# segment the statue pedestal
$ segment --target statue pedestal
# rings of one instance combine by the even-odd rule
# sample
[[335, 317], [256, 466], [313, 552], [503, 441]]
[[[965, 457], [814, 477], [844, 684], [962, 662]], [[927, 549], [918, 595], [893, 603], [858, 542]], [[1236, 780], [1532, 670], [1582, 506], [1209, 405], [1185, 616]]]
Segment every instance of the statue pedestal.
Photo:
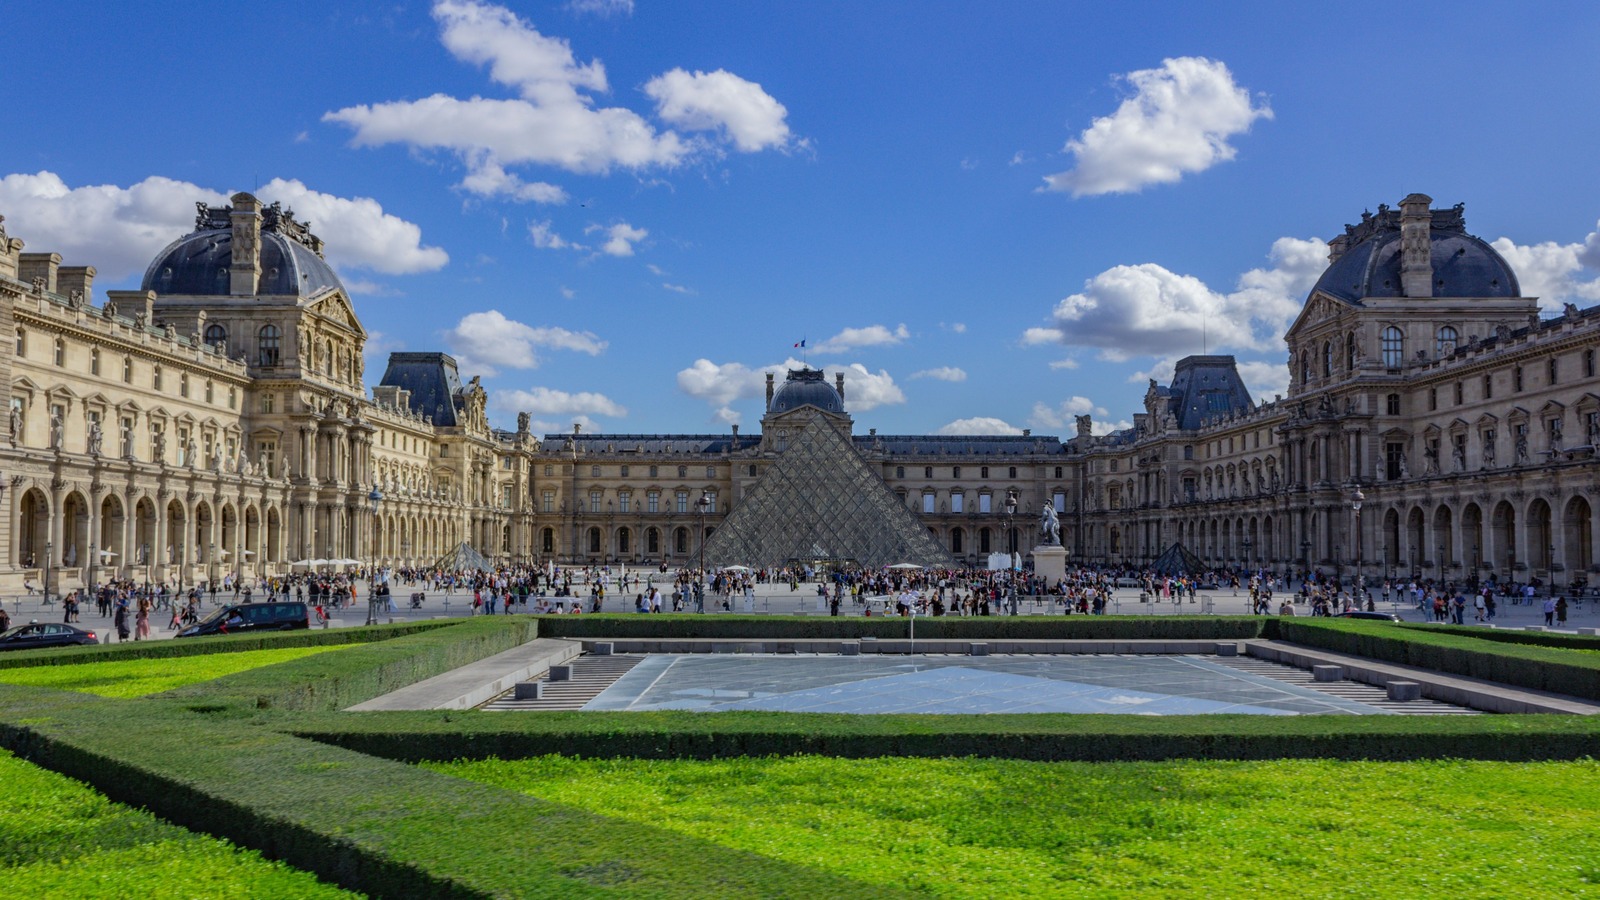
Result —
[[1067, 565], [1067, 552], [1064, 547], [1057, 545], [1044, 545], [1033, 548], [1032, 552], [1035, 575], [1053, 586], [1057, 581], [1065, 577]]

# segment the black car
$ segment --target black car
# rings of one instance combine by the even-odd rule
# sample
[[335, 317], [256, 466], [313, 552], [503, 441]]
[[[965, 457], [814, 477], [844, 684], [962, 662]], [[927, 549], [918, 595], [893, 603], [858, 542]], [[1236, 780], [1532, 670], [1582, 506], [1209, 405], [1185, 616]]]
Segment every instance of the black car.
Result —
[[221, 607], [213, 611], [194, 624], [179, 631], [175, 636], [180, 637], [305, 629], [310, 627], [308, 607], [303, 601], [234, 604]]
[[13, 628], [0, 635], [0, 651], [44, 648], [77, 645], [91, 645], [99, 643], [95, 632], [60, 623], [31, 623]]
[[1403, 621], [1397, 614], [1382, 612], [1353, 610], [1339, 613], [1337, 617], [1342, 618], [1399, 622]]

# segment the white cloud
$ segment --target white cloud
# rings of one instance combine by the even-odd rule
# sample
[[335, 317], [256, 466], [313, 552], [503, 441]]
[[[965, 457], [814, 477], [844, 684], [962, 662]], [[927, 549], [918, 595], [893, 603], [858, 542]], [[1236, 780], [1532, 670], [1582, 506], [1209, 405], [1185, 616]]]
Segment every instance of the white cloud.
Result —
[[[42, 171], [34, 174], [12, 174], [0, 179], [0, 211], [9, 217], [9, 233], [24, 239], [32, 250], [61, 252], [71, 264], [94, 264], [102, 281], [116, 281], [141, 272], [168, 243], [193, 230], [195, 203], [226, 204], [228, 193], [154, 175], [130, 186], [100, 185], [69, 187], [56, 173]], [[444, 249], [421, 244], [421, 227], [388, 213], [374, 199], [341, 197], [312, 190], [297, 180], [273, 179], [256, 192], [264, 202], [280, 201], [295, 210], [297, 218], [311, 222], [317, 234], [325, 240], [328, 258], [338, 269], [357, 268], [385, 274], [407, 274], [438, 270], [449, 261]]]
[[1063, 429], [1073, 422], [1076, 415], [1088, 414], [1103, 417], [1108, 414], [1106, 409], [1095, 404], [1086, 397], [1073, 396], [1053, 407], [1043, 402], [1035, 402], [1028, 422], [1033, 428], [1050, 429]]
[[919, 371], [910, 375], [909, 379], [928, 378], [950, 382], [964, 382], [968, 376], [966, 371], [958, 367], [945, 366]]
[[688, 287], [671, 283], [663, 282], [661, 288], [673, 292], [691, 296], [696, 294], [696, 291]]
[[854, 412], [864, 412], [885, 405], [906, 403], [905, 395], [886, 371], [881, 369], [874, 374], [861, 364], [855, 363], [843, 369], [845, 384], [845, 407]]
[[487, 376], [493, 376], [498, 368], [531, 369], [540, 365], [539, 348], [571, 351], [597, 356], [609, 345], [591, 332], [576, 332], [558, 327], [535, 327], [507, 318], [498, 309], [467, 314], [444, 336], [453, 353], [459, 357], [462, 368]]
[[626, 223], [618, 223], [608, 227], [606, 226], [592, 225], [585, 229], [585, 234], [598, 232], [604, 235], [606, 239], [599, 247], [600, 252], [616, 257], [626, 257], [634, 255], [635, 249], [634, 245], [649, 235], [648, 230], [634, 227]]
[[1061, 300], [1052, 312], [1052, 325], [1027, 329], [1021, 338], [1024, 345], [1052, 343], [1099, 348], [1106, 359], [1118, 362], [1132, 355], [1149, 356], [1178, 353], [1218, 352], [1228, 348], [1252, 350], [1274, 347], [1300, 309], [1305, 295], [1326, 267], [1326, 245], [1318, 239], [1279, 238], [1268, 255], [1272, 266], [1243, 273], [1233, 293], [1218, 293], [1193, 276], [1180, 275], [1154, 263], [1115, 266], [1087, 280], [1082, 291]]
[[1288, 394], [1289, 370], [1287, 365], [1281, 362], [1255, 361], [1246, 361], [1237, 363], [1237, 370], [1256, 403], [1270, 402], [1274, 395]]
[[1227, 139], [1248, 131], [1255, 119], [1274, 117], [1267, 103], [1256, 106], [1247, 90], [1237, 85], [1224, 62], [1198, 57], [1165, 58], [1160, 68], [1130, 72], [1122, 78], [1135, 89], [1135, 94], [1122, 102], [1114, 114], [1096, 118], [1090, 127], [1064, 146], [1076, 161], [1073, 169], [1045, 177], [1046, 190], [1070, 192], [1074, 197], [1138, 191], [1149, 184], [1176, 183], [1184, 174], [1200, 172], [1237, 155]]
[[486, 160], [471, 169], [458, 186], [475, 195], [488, 198], [503, 196], [517, 202], [532, 202], [544, 204], [563, 204], [570, 198], [565, 190], [558, 186], [544, 182], [525, 182], [519, 176], [508, 172], [498, 163], [491, 160]]
[[841, 353], [864, 347], [896, 345], [911, 337], [905, 324], [901, 324], [892, 330], [883, 325], [873, 325], [860, 328], [847, 327], [836, 335], [815, 345], [812, 349], [818, 353]]
[[723, 133], [742, 152], [754, 152], [769, 148], [783, 148], [790, 140], [790, 131], [785, 120], [787, 112], [784, 106], [764, 91], [761, 86], [721, 69], [709, 73], [697, 71], [691, 74], [680, 68], [675, 68], [645, 83], [644, 92], [657, 102], [657, 115], [662, 121], [688, 131], [717, 131]]
[[1075, 370], [1079, 368], [1079, 363], [1076, 359], [1068, 357], [1059, 360], [1051, 361], [1048, 365], [1051, 370]]
[[1548, 241], [1532, 245], [1519, 245], [1504, 236], [1491, 243], [1515, 270], [1522, 295], [1540, 298], [1540, 308], [1550, 312], [1558, 312], [1567, 301], [1582, 305], [1600, 300], [1600, 224], [1589, 234], [1579, 243], [1560, 244]]
[[948, 324], [940, 323], [939, 327], [943, 330], [947, 330], [957, 334], [966, 333], [967, 327], [964, 323], [957, 322]]
[[570, 300], [576, 297], [576, 291], [566, 286], [562, 286], [559, 291], [564, 298]]
[[420, 226], [383, 211], [376, 199], [362, 197], [346, 198], [311, 190], [298, 180], [276, 178], [261, 187], [257, 194], [265, 202], [279, 202], [295, 211], [299, 219], [310, 222], [315, 230], [326, 242], [326, 253], [333, 264], [365, 269], [386, 274], [408, 274], [436, 271], [449, 261], [444, 249], [422, 245]]
[[566, 7], [572, 13], [582, 15], [592, 15], [603, 18], [609, 18], [615, 16], [631, 16], [634, 11], [634, 0], [568, 0]]
[[[673, 130], [660, 131], [641, 115], [621, 106], [596, 106], [594, 96], [609, 91], [605, 68], [598, 60], [580, 63], [566, 39], [548, 36], [504, 6], [463, 0], [441, 0], [432, 7], [443, 45], [461, 62], [487, 67], [489, 79], [516, 91], [517, 98], [455, 97], [440, 92], [420, 99], [356, 105], [325, 113], [322, 120], [350, 128], [354, 146], [372, 147], [393, 144], [452, 152], [469, 171], [461, 187], [547, 203], [559, 187], [510, 181], [503, 168], [514, 165], [550, 166], [576, 173], [604, 174], [615, 168], [634, 170], [676, 166], [697, 156], [718, 154], [721, 146], [713, 136], [684, 136]], [[664, 122], [689, 130], [715, 132], [741, 152], [783, 145], [788, 136], [783, 107], [756, 85], [724, 71], [691, 74], [674, 69], [646, 84]], [[631, 5], [581, 2], [581, 10], [631, 9]]]
[[350, 295], [356, 295], [377, 297], [400, 296], [401, 292], [389, 286], [379, 282], [366, 279], [354, 278], [343, 278], [342, 281]]
[[496, 390], [491, 397], [491, 404], [503, 411], [528, 412], [536, 416], [586, 416], [595, 415], [616, 418], [627, 416], [626, 408], [602, 394], [594, 392], [578, 392], [574, 393], [543, 387], [535, 387], [530, 390]]
[[936, 429], [935, 433], [941, 435], [955, 435], [959, 436], [972, 435], [1020, 435], [1023, 431], [999, 418], [989, 417], [972, 417], [953, 421]]
[[586, 245], [570, 242], [554, 231], [552, 223], [548, 220], [529, 222], [528, 228], [529, 238], [534, 246], [541, 249], [565, 249], [584, 250], [588, 249]]

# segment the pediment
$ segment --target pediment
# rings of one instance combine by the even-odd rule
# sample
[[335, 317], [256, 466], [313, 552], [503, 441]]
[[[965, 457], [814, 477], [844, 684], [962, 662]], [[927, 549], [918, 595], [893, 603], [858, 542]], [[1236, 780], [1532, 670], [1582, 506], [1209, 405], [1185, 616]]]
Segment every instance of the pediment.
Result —
[[342, 291], [334, 291], [312, 302], [308, 308], [330, 322], [340, 325], [365, 338], [366, 334], [349, 300]]

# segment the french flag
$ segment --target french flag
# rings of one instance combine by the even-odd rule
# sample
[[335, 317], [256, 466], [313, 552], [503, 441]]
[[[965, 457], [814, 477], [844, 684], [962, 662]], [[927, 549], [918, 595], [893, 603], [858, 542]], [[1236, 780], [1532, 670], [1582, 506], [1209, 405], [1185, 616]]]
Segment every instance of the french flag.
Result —
[[796, 348], [804, 348], [806, 345], [806, 340], [802, 339], [801, 341], [794, 344], [793, 346]]

